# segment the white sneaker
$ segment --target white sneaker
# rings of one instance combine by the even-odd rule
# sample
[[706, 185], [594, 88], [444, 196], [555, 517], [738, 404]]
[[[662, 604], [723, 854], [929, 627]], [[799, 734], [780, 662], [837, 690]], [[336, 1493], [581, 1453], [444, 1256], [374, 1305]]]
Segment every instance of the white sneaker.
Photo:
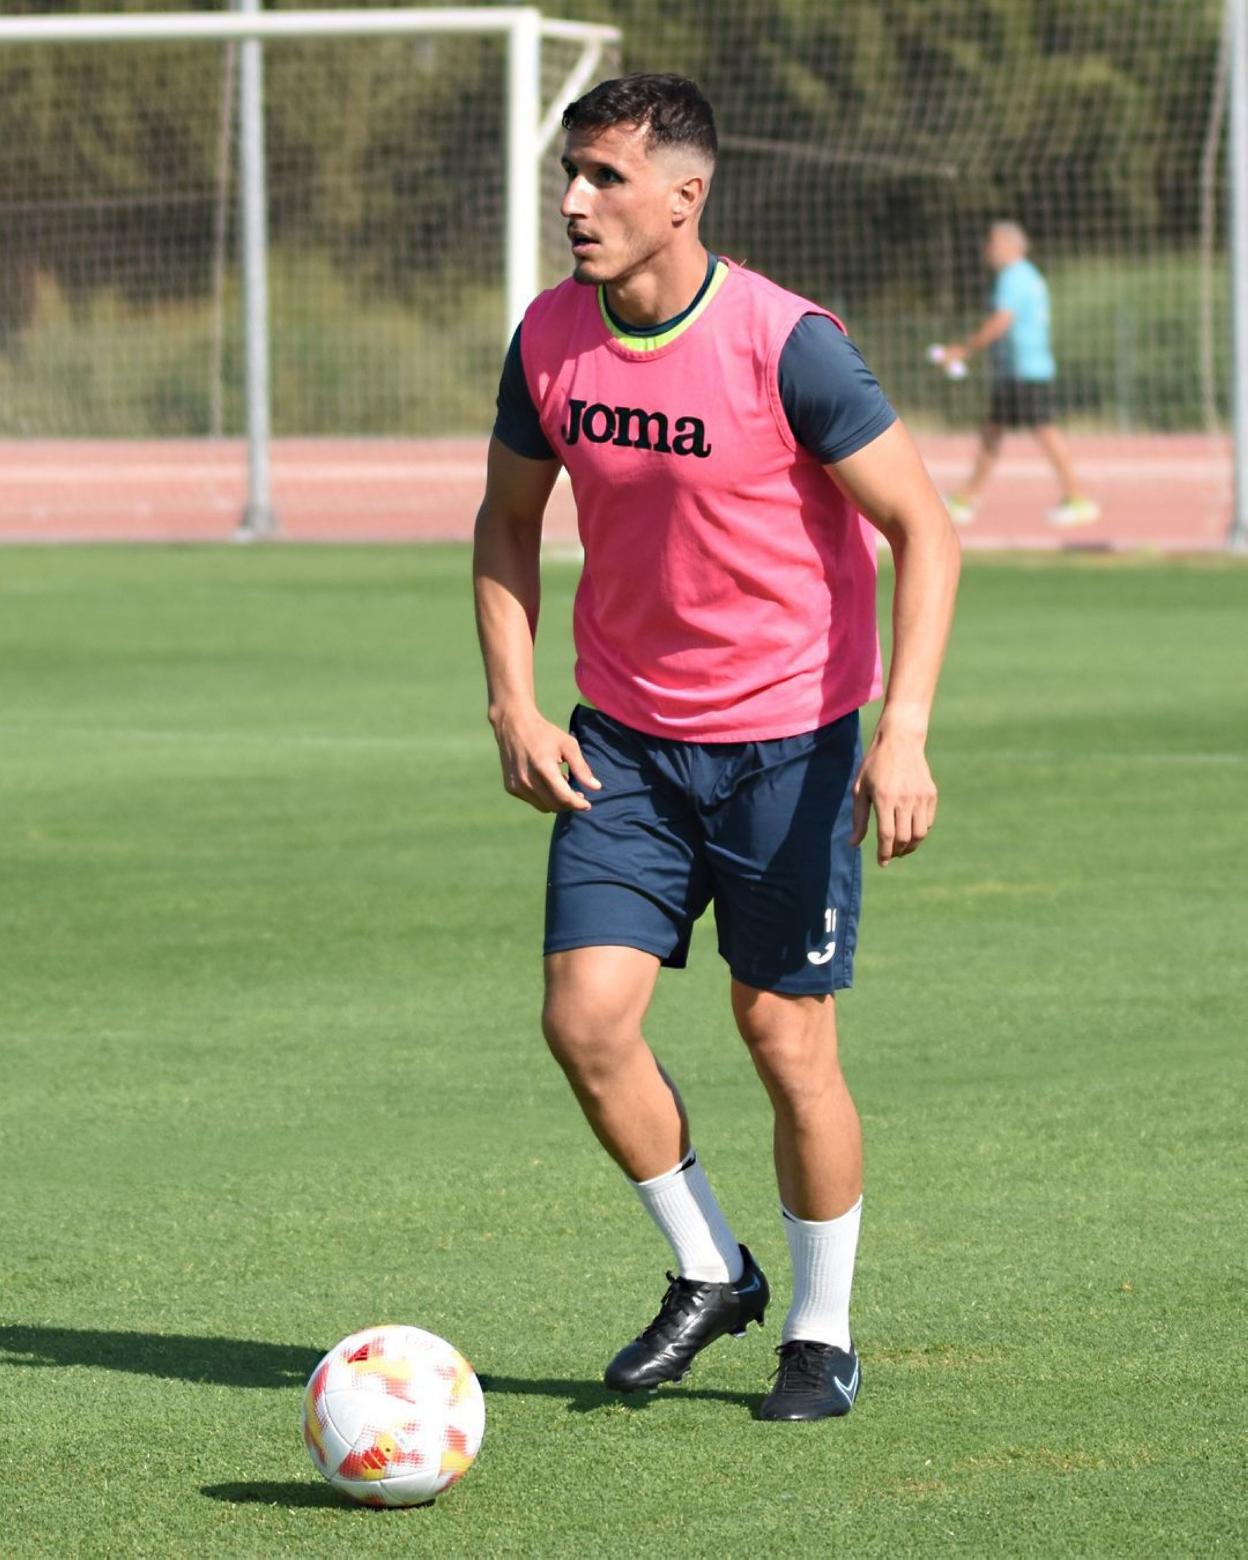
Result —
[[1057, 527], [1071, 528], [1093, 524], [1100, 518], [1101, 512], [1100, 506], [1092, 500], [1080, 497], [1074, 497], [1064, 500], [1048, 512], [1048, 522]]
[[957, 494], [943, 494], [943, 498], [945, 506], [950, 518], [955, 525], [964, 526], [970, 524], [975, 519], [976, 506], [973, 502]]

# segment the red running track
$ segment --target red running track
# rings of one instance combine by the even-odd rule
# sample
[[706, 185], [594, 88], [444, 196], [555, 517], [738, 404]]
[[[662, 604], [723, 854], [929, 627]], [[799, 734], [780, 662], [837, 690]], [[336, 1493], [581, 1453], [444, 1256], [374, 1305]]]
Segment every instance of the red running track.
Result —
[[[245, 450], [241, 441], [92, 441], [0, 440], [0, 543], [223, 542], [234, 536], [245, 497]], [[1220, 548], [1229, 525], [1232, 469], [1229, 440], [1217, 436], [1070, 436], [1083, 488], [1103, 506], [1099, 523], [1072, 532], [1052, 529], [1044, 517], [1056, 497], [1053, 475], [1036, 447], [1023, 435], [1011, 438], [975, 522], [961, 532], [967, 545], [990, 548], [1152, 548], [1173, 552]], [[300, 542], [396, 542], [467, 539], [483, 484], [485, 439], [379, 440], [374, 439], [280, 439], [273, 445], [273, 495], [283, 538]], [[975, 444], [970, 436], [921, 436], [919, 442], [938, 487], [951, 488], [968, 469]], [[556, 544], [575, 542], [575, 515], [568, 484], [559, 482], [548, 513], [546, 538]]]

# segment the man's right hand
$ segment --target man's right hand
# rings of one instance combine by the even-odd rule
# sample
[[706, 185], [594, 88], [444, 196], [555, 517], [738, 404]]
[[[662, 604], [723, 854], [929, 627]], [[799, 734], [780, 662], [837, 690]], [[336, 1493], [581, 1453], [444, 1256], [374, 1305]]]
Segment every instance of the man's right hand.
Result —
[[[591, 803], [569, 784], [569, 776], [590, 791], [602, 788], [593, 774], [575, 737], [547, 720], [535, 709], [518, 715], [503, 713], [491, 719], [499, 749], [505, 790], [543, 813], [590, 810]], [[562, 770], [566, 764], [568, 776]]]

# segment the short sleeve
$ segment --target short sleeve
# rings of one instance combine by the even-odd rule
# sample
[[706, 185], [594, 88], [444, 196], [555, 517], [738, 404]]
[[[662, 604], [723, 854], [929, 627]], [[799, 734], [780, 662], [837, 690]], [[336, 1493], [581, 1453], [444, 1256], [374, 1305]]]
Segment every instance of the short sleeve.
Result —
[[843, 460], [866, 446], [895, 422], [898, 416], [855, 345], [828, 316], [809, 314], [798, 320], [781, 353], [778, 366], [778, 387], [783, 408], [796, 441], [825, 464]]
[[1005, 310], [1016, 316], [1025, 301], [1026, 278], [1021, 274], [1016, 266], [1010, 265], [998, 272], [993, 291], [993, 306], [995, 310]]
[[493, 433], [498, 440], [514, 453], [530, 459], [547, 460], [556, 458], [555, 453], [544, 435], [538, 414], [528, 387], [521, 355], [520, 337], [521, 327], [517, 326], [511, 341], [500, 380], [496, 404], [497, 410]]

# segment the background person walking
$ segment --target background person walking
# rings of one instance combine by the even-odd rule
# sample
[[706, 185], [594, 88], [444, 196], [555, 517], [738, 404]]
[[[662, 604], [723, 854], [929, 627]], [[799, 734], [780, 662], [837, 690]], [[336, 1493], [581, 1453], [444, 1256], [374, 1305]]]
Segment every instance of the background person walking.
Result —
[[1049, 287], [1039, 269], [1027, 258], [1028, 240], [1024, 229], [1016, 222], [996, 222], [988, 229], [983, 250], [985, 261], [996, 273], [991, 299], [991, 312], [965, 342], [946, 345], [941, 359], [948, 370], [976, 352], [988, 350], [993, 374], [989, 414], [980, 432], [980, 444], [973, 470], [962, 487], [945, 497], [951, 519], [963, 526], [973, 521], [979, 496], [997, 461], [1006, 430], [1025, 429], [1032, 431], [1052, 464], [1061, 485], [1061, 500], [1048, 514], [1049, 523], [1063, 528], [1093, 524], [1100, 516], [1099, 505], [1079, 492], [1068, 444], [1054, 421], [1053, 394], [1056, 366], [1050, 343]]

